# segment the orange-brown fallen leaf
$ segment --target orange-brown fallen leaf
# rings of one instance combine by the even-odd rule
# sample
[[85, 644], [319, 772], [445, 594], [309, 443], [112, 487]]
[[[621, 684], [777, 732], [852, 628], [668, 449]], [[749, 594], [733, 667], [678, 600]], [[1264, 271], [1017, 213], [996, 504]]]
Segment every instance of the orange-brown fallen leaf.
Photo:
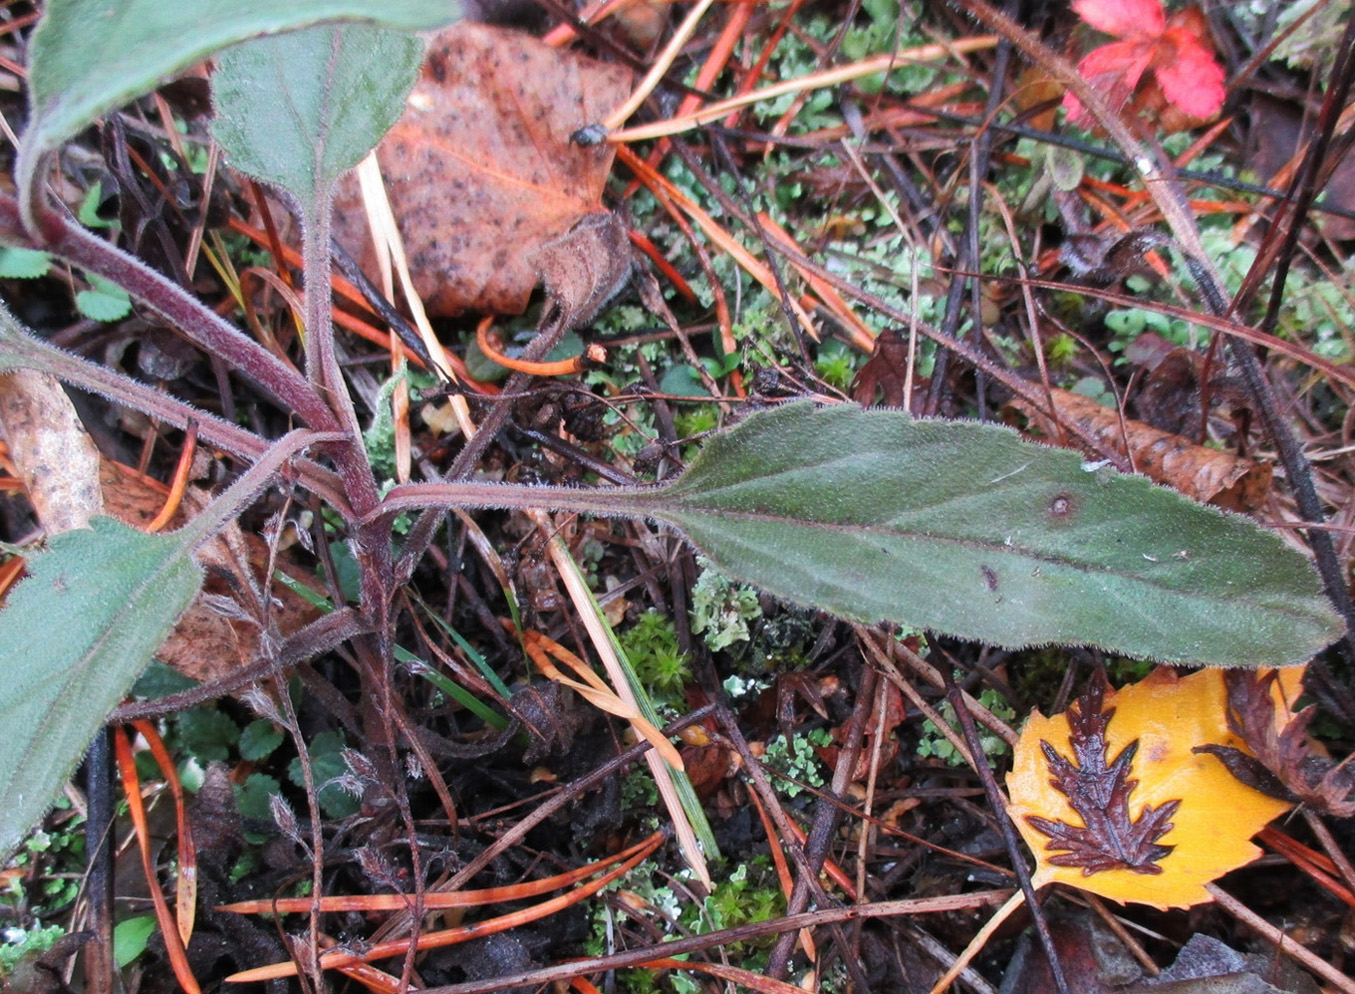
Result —
[[[552, 297], [572, 297], [567, 304], [581, 307], [605, 288], [617, 264], [629, 274], [630, 256], [618, 223], [600, 204], [613, 153], [609, 144], [572, 141], [575, 133], [604, 119], [630, 93], [630, 71], [547, 46], [523, 33], [463, 21], [433, 37], [421, 77], [410, 96], [405, 116], [386, 136], [377, 153], [408, 256], [414, 284], [431, 315], [454, 315], [470, 310], [504, 314], [522, 313], [536, 284], [544, 280]], [[368, 241], [356, 181], [344, 185], [336, 202], [335, 236], [360, 259], [366, 257]], [[559, 283], [578, 279], [589, 285], [559, 287]]]
[[[1227, 723], [1227, 699], [1222, 670], [1210, 669], [1182, 677], [1163, 667], [1141, 682], [1115, 692], [1097, 682], [1066, 712], [1049, 719], [1034, 712], [1021, 733], [1008, 781], [1011, 817], [1036, 857], [1035, 887], [1060, 882], [1118, 901], [1148, 904], [1162, 909], [1187, 907], [1212, 900], [1206, 884], [1260, 855], [1250, 837], [1292, 805], [1258, 792], [1235, 779], [1216, 756], [1195, 751], [1201, 745], [1244, 747]], [[1277, 681], [1275, 694], [1292, 693], [1299, 671], [1291, 669]]]
[[[1050, 391], [1061, 423], [1075, 425], [1101, 443], [1101, 451], [1092, 455], [1130, 455], [1136, 470], [1159, 483], [1171, 486], [1193, 499], [1242, 513], [1260, 506], [1269, 491], [1272, 473], [1270, 464], [1232, 455], [1127, 418], [1122, 422], [1117, 412], [1081, 395], [1055, 388]], [[1011, 406], [1025, 414], [1047, 439], [1057, 440], [1060, 436], [1057, 424], [1018, 398]]]

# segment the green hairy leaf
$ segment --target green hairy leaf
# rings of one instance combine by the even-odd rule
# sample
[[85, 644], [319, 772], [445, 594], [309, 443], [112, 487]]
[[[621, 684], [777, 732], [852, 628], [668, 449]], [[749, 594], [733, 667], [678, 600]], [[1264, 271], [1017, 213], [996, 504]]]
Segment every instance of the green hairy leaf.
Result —
[[31, 43], [28, 79], [32, 102], [31, 122], [23, 142], [30, 169], [35, 159], [90, 124], [100, 116], [144, 94], [222, 48], [259, 36], [284, 32], [323, 22], [363, 20], [402, 30], [427, 30], [455, 20], [460, 8], [451, 0], [246, 0], [49, 0]]
[[216, 114], [212, 130], [235, 168], [291, 191], [305, 205], [315, 204], [341, 174], [358, 164], [400, 116], [422, 59], [422, 43], [417, 37], [364, 25], [319, 26], [282, 35], [259, 38], [223, 52], [212, 81]]
[[15, 588], [0, 615], [0, 646], [8, 647], [4, 684], [0, 691], [0, 725], [7, 733], [0, 741], [0, 862], [6, 858], [48, 809], [107, 715], [120, 702], [200, 587], [203, 575], [191, 556], [196, 534], [155, 535], [142, 533], [108, 518], [94, 518], [91, 530], [72, 531], [51, 538], [48, 549], [28, 559], [29, 577]]
[[789, 600], [864, 622], [893, 621], [1008, 647], [1049, 643], [1094, 645], [1123, 654], [1173, 662], [1235, 666], [1299, 663], [1338, 637], [1342, 629], [1307, 559], [1245, 518], [1201, 506], [1146, 479], [1084, 464], [1077, 454], [1024, 442], [1010, 429], [974, 423], [914, 419], [903, 412], [840, 406], [820, 410], [805, 402], [756, 415], [709, 442], [675, 484], [619, 497], [616, 510], [649, 515], [676, 525], [726, 573]]

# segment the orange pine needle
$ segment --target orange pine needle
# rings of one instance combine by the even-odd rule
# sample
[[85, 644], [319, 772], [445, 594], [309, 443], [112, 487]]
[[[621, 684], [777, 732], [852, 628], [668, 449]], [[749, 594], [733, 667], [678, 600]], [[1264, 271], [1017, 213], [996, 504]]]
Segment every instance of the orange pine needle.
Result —
[[[196, 421], [189, 419], [185, 438], [167, 498], [161, 510], [153, 520], [148, 523], [145, 530], [150, 533], [158, 532], [171, 522], [179, 508], [186, 488], [195, 452], [198, 429]], [[173, 764], [169, 763], [169, 769], [173, 770]]]
[[1355, 907], [1355, 894], [1338, 877], [1337, 867], [1328, 856], [1312, 849], [1273, 826], [1268, 826], [1258, 834], [1258, 839], [1276, 851], [1350, 907]]
[[[756, 791], [750, 790], [749, 795], [758, 813], [768, 840], [770, 851], [781, 889], [788, 902], [794, 890], [794, 883], [781, 841], [770, 817]], [[810, 928], [801, 928], [799, 935], [801, 945], [810, 961], [817, 961], [816, 949]]]
[[[574, 653], [538, 632], [526, 629], [522, 634], [524, 650], [543, 673], [553, 680], [576, 691], [595, 706], [629, 722], [635, 730], [647, 740], [671, 768], [681, 771], [685, 768], [679, 752], [663, 734], [635, 708], [625, 701]], [[574, 671], [585, 682], [581, 683], [563, 675], [549, 658], [553, 657]], [[511, 628], [511, 622], [505, 621], [505, 626]]]
[[[662, 833], [654, 833], [635, 855], [603, 876], [568, 893], [523, 910], [472, 924], [420, 935], [412, 940], [416, 949], [420, 951], [448, 946], [520, 926], [556, 913], [594, 894], [635, 867], [656, 850], [663, 840]], [[347, 952], [334, 951], [321, 954], [320, 965], [322, 969], [338, 969], [351, 965], [405, 954], [412, 941], [406, 938], [376, 943], [360, 955]], [[226, 978], [228, 982], [237, 983], [264, 981], [297, 975], [296, 963], [287, 962], [240, 972]]]
[[627, 232], [632, 243], [644, 253], [672, 284], [677, 291], [690, 303], [697, 303], [699, 299], [686, 280], [659, 250], [647, 236], [635, 230]]
[[606, 352], [601, 346], [594, 344], [587, 346], [584, 353], [571, 359], [548, 362], [536, 362], [511, 358], [505, 355], [494, 345], [488, 335], [494, 318], [487, 316], [477, 325], [476, 340], [480, 351], [495, 363], [511, 370], [538, 376], [562, 376], [581, 372], [606, 362]]
[[[338, 968], [341, 973], [360, 984], [374, 994], [397, 994], [401, 990], [400, 979], [397, 977], [369, 964], [360, 963]], [[334, 949], [339, 943], [332, 937], [321, 933], [319, 937], [320, 945], [326, 949]]]
[[[647, 839], [605, 859], [555, 876], [508, 886], [452, 892], [429, 892], [424, 895], [423, 906], [429, 911], [468, 907], [527, 899], [575, 884], [613, 864], [627, 859], [649, 846], [652, 840]], [[406, 911], [414, 906], [413, 896], [404, 894], [361, 895], [322, 897], [318, 903], [320, 912], [349, 912]], [[252, 900], [221, 906], [217, 910], [245, 914], [309, 913], [318, 904], [311, 897], [300, 898]]]
[[140, 791], [140, 783], [130, 742], [125, 729], [117, 728], [114, 732], [115, 753], [128, 805], [129, 813], [136, 835], [142, 863], [157, 921], [175, 977], [186, 994], [202, 994], [188, 962], [177, 924], [157, 881], [151, 852], [149, 828]]
[[[663, 176], [651, 168], [626, 145], [616, 144], [616, 157], [629, 168], [654, 192], [660, 190], [685, 213], [692, 218], [713, 242], [730, 255], [755, 279], [777, 297], [780, 293], [779, 287], [769, 268], [754, 257], [706, 212]], [[800, 326], [812, 337], [817, 337], [812, 320], [799, 303], [791, 300], [791, 307]], [[727, 354], [738, 348], [731, 335], [722, 344]]]
[[2, 598], [9, 589], [23, 573], [25, 566], [25, 559], [21, 556], [15, 556], [0, 565], [0, 598]]
[[[335, 324], [387, 349], [391, 348], [391, 337], [360, 318], [334, 307], [332, 314]], [[375, 317], [363, 294], [349, 281], [337, 274], [331, 274], [332, 289], [338, 296]], [[497, 387], [477, 381], [471, 377], [461, 358], [448, 353], [447, 358], [452, 368], [464, 385], [480, 394], [493, 394], [499, 392]], [[232, 218], [229, 223], [232, 230], [243, 235], [260, 247], [271, 250], [269, 240], [265, 233], [236, 218]], [[298, 267], [302, 265], [300, 254], [286, 245], [280, 245], [279, 250], [288, 266]], [[416, 355], [400, 345], [401, 353], [412, 363], [423, 365]]]
[[[859, 899], [855, 887], [854, 881], [830, 858], [826, 858], [823, 865], [823, 872], [839, 886], [850, 899], [854, 901]], [[799, 825], [793, 819], [788, 819], [788, 824], [797, 842], [803, 845], [807, 840], [807, 835]]]
[[[580, 22], [590, 25], [596, 24], [615, 13], [633, 4], [637, 0], [604, 0], [587, 5], [578, 15]], [[542, 39], [543, 44], [552, 47], [563, 47], [578, 37], [578, 33], [572, 24], [563, 23], [551, 29]]]
[[146, 741], [169, 787], [175, 805], [179, 864], [179, 870], [176, 882], [176, 901], [175, 912], [180, 938], [185, 947], [189, 944], [194, 929], [197, 893], [197, 871], [196, 850], [187, 813], [183, 789], [173, 760], [154, 726], [143, 720], [137, 720], [133, 725]]
[[[851, 308], [834, 287], [820, 279], [792, 259], [791, 264], [806, 282], [828, 310], [842, 325], [850, 330], [852, 343], [858, 348], [869, 354], [874, 350], [875, 335]], [[810, 254], [800, 249], [783, 227], [767, 214], [759, 212], [757, 219], [767, 232], [786, 244], [796, 248], [803, 256]]]

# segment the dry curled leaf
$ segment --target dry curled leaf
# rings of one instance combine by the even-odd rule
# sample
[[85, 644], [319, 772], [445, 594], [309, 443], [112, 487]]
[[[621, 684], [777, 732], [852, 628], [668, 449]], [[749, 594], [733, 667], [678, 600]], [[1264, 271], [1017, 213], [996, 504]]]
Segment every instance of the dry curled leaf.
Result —
[[1037, 858], [1034, 884], [1065, 883], [1117, 901], [1143, 903], [1161, 908], [1186, 907], [1212, 900], [1204, 885], [1260, 854], [1249, 838], [1291, 805], [1241, 784], [1216, 757], [1195, 751], [1201, 745], [1245, 746], [1227, 727], [1223, 671], [1211, 669], [1179, 678], [1172, 669], [1160, 668], [1143, 681], [1118, 691], [1093, 687], [1067, 712], [1050, 719], [1034, 712], [1022, 733], [1008, 780], [1011, 817]]
[[[612, 159], [611, 145], [573, 141], [575, 133], [605, 118], [630, 92], [630, 71], [547, 46], [524, 33], [463, 21], [433, 37], [421, 77], [410, 95], [404, 116], [382, 141], [377, 154], [409, 259], [414, 284], [432, 315], [452, 315], [471, 310], [505, 314], [522, 313], [536, 284], [544, 279], [560, 307], [586, 307], [629, 274], [630, 254], [613, 216], [601, 207], [601, 197]], [[346, 182], [336, 202], [335, 235], [356, 257], [364, 259], [368, 242], [356, 182]]]
[[[1100, 443], [1099, 450], [1088, 455], [1131, 455], [1135, 469], [1157, 482], [1168, 485], [1197, 501], [1211, 503], [1224, 509], [1245, 512], [1260, 505], [1269, 491], [1272, 474], [1270, 464], [1235, 456], [1160, 430], [1133, 419], [1121, 419], [1117, 412], [1081, 395], [1055, 388], [1050, 391], [1061, 423], [1075, 425]], [[1026, 415], [1045, 437], [1054, 441], [1060, 437], [1058, 426], [1022, 399], [1012, 400], [1012, 407]]]
[[1341, 818], [1355, 816], [1355, 773], [1350, 758], [1338, 764], [1307, 736], [1307, 729], [1316, 713], [1316, 704], [1294, 713], [1287, 707], [1274, 673], [1264, 674], [1239, 670], [1225, 673], [1227, 692], [1227, 719], [1230, 730], [1244, 741], [1247, 751], [1232, 746], [1206, 745], [1197, 749], [1217, 756], [1239, 780], [1266, 794], [1293, 803], [1301, 803], [1317, 811]]
[[[885, 329], [877, 336], [871, 356], [856, 373], [851, 384], [851, 397], [862, 406], [873, 406], [879, 403], [887, 407], [911, 407], [911, 398], [905, 399], [904, 392], [907, 379], [908, 339], [905, 332], [898, 329]], [[914, 385], [914, 394], [919, 393], [918, 386], [925, 386], [926, 380], [918, 376]]]

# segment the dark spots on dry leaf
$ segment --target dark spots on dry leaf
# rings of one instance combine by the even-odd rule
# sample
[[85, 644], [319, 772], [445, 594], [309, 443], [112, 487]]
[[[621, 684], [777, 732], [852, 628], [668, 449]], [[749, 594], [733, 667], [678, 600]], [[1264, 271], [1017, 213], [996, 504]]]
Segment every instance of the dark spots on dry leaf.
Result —
[[986, 564], [979, 567], [985, 584], [988, 590], [996, 592], [999, 585], [999, 579], [995, 570]]
[[434, 79], [439, 83], [445, 82], [446, 78], [446, 64], [444, 55], [438, 52], [430, 53], [427, 63], [428, 70]]
[[1082, 868], [1084, 876], [1116, 868], [1153, 876], [1163, 871], [1159, 864], [1175, 847], [1156, 842], [1174, 827], [1170, 820], [1183, 802], [1174, 800], [1155, 808], [1145, 804], [1137, 819], [1130, 818], [1129, 799], [1139, 782], [1129, 777], [1139, 744], [1137, 739], [1125, 747], [1115, 759], [1107, 763], [1108, 746], [1106, 731], [1116, 709], [1103, 709], [1106, 684], [1104, 673], [1098, 671], [1081, 697], [1068, 709], [1070, 743], [1076, 763], [1069, 760], [1047, 741], [1040, 742], [1051, 775], [1050, 784], [1067, 797], [1069, 806], [1083, 819], [1083, 826], [1027, 815], [1026, 822], [1051, 839], [1045, 849], [1059, 854], [1049, 858], [1050, 865]]

